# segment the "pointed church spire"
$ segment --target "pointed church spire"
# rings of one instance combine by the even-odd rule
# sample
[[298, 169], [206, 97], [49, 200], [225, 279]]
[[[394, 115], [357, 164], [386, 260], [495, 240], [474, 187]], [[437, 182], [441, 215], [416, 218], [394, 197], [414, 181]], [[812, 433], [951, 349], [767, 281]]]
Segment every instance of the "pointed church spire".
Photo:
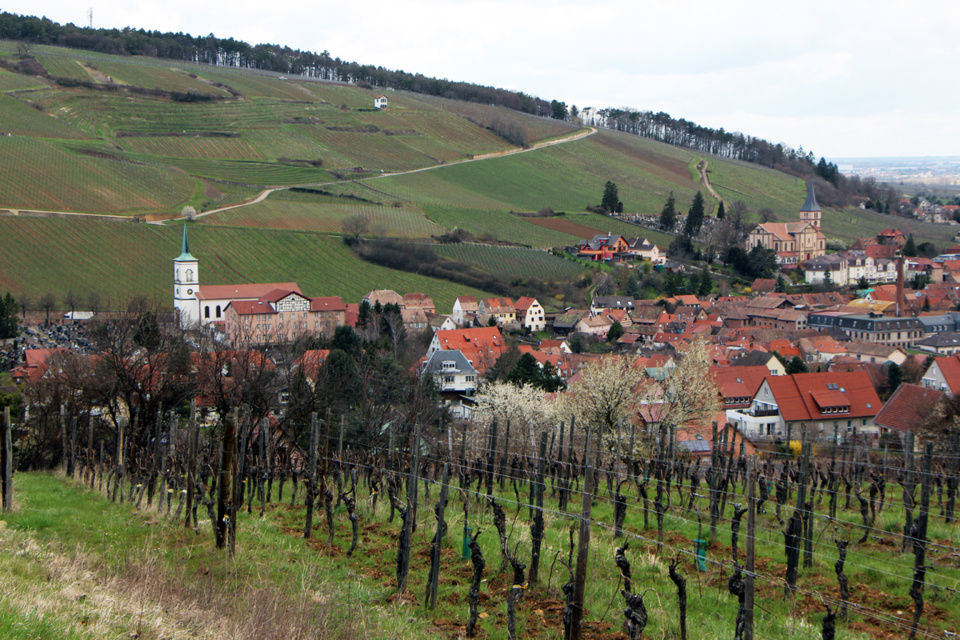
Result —
[[808, 190], [806, 200], [800, 210], [806, 212], [821, 211], [821, 209], [817, 203], [814, 191], [813, 181], [812, 179], [807, 182]]
[[183, 228], [182, 241], [182, 249], [181, 254], [176, 260], [194, 260], [193, 256], [190, 254], [188, 238], [186, 225], [184, 224]]

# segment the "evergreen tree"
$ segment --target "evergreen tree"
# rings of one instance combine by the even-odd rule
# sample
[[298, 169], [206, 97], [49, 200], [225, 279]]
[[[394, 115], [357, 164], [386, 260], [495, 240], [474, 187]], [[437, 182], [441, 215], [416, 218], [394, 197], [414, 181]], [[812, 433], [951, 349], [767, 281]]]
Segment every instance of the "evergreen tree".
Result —
[[614, 343], [622, 337], [625, 331], [623, 327], [619, 321], [615, 321], [611, 327], [608, 332], [607, 338], [608, 342]]
[[869, 284], [865, 277], [866, 276], [861, 276], [858, 281], [857, 286], [857, 290], [865, 290], [869, 288]]
[[659, 221], [661, 229], [665, 231], [672, 231], [676, 223], [675, 197], [671, 191], [661, 211]]
[[511, 370], [507, 376], [506, 381], [518, 386], [523, 386], [529, 384], [538, 386], [541, 374], [540, 370], [540, 366], [535, 357], [529, 353], [524, 353], [518, 361], [516, 366]]
[[538, 386], [546, 392], [555, 392], [566, 388], [566, 385], [560, 376], [556, 372], [551, 362], [548, 360], [542, 365], [540, 378]]
[[925, 297], [924, 300], [922, 307], [922, 311], [926, 312], [931, 310], [931, 307], [929, 297]]
[[832, 272], [827, 268], [824, 275], [823, 284], [827, 286], [832, 286], [833, 284], [832, 276]]
[[665, 275], [663, 282], [664, 293], [668, 296], [675, 296], [686, 286], [686, 280], [682, 272], [672, 271]]
[[709, 271], [706, 269], [702, 272], [699, 287], [697, 294], [701, 297], [704, 297], [710, 294], [713, 288], [713, 281]]
[[890, 387], [890, 393], [892, 394], [899, 386], [903, 380], [903, 372], [900, 366], [894, 362], [890, 362], [887, 372], [888, 378], [888, 383]]
[[725, 206], [723, 201], [721, 200], [719, 204], [716, 216], [717, 220], [725, 220]]
[[622, 205], [619, 200], [617, 185], [611, 181], [607, 181], [605, 185], [601, 205], [602, 208], [607, 214], [616, 212], [619, 206], [622, 212]]
[[902, 250], [902, 254], [907, 257], [916, 257], [918, 254], [917, 248], [912, 234], [910, 234], [907, 241]]
[[684, 231], [684, 235], [692, 238], [697, 236], [702, 228], [705, 210], [704, 205], [704, 199], [701, 192], [698, 190], [694, 197], [693, 201], [689, 210]]
[[798, 356], [794, 356], [786, 365], [786, 369], [785, 370], [787, 374], [804, 373], [809, 371], [808, 367], [804, 361]]
[[700, 287], [701, 277], [700, 273], [696, 271], [692, 271], [687, 278], [686, 285], [684, 288], [684, 293], [687, 293], [697, 295]]
[[785, 293], [787, 290], [787, 286], [782, 274], [779, 274], [777, 278], [774, 291], [778, 293]]
[[17, 322], [17, 302], [9, 292], [2, 298], [0, 298], [0, 339], [8, 339], [17, 337], [19, 334], [19, 328]]

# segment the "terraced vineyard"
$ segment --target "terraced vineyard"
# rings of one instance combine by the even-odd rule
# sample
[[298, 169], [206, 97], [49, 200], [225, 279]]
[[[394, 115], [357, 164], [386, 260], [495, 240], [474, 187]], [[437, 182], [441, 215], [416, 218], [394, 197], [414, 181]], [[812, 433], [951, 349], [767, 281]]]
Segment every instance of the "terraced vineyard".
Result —
[[[169, 305], [172, 294], [172, 260], [179, 253], [181, 230], [179, 225], [162, 226], [108, 221], [80, 217], [52, 218], [0, 216], [0, 237], [17, 238], [17, 251], [0, 252], [0, 290], [10, 290], [16, 296], [26, 293], [33, 300], [49, 292], [61, 299], [70, 290], [83, 294], [96, 290], [109, 307], [123, 306], [132, 296], [143, 295], [160, 304]], [[316, 233], [194, 225], [190, 229], [191, 252], [199, 259], [201, 283], [208, 284], [297, 281], [307, 295], [339, 295], [346, 301], [357, 302], [372, 289], [392, 288], [402, 293], [423, 292], [432, 296], [441, 312], [449, 312], [457, 295], [490, 296], [487, 292], [415, 274], [394, 271], [361, 261], [341, 240]]]
[[44, 87], [48, 86], [48, 82], [40, 78], [29, 76], [25, 76], [13, 73], [0, 69], [0, 91], [9, 91], [26, 89], [38, 87]]
[[152, 89], [182, 93], [195, 92], [200, 94], [221, 97], [225, 97], [229, 95], [225, 90], [209, 85], [191, 77], [187, 73], [173, 69], [153, 66], [145, 66], [130, 64], [125, 61], [100, 61], [90, 66], [100, 73], [109, 76], [116, 83]]
[[254, 160], [262, 158], [261, 154], [251, 145], [246, 141], [239, 138], [211, 137], [171, 137], [150, 136], [146, 137], [126, 137], [121, 141], [124, 148], [134, 153], [165, 157], [208, 159], [224, 158], [244, 160]]
[[[320, 169], [295, 165], [278, 164], [267, 162], [227, 160], [212, 160], [189, 158], [165, 158], [164, 163], [182, 170], [191, 175], [222, 181], [265, 187], [279, 186], [325, 182], [333, 179], [330, 174]], [[228, 191], [231, 185], [227, 184], [222, 187]]]
[[82, 68], [78, 62], [72, 59], [58, 56], [45, 55], [41, 55], [36, 57], [50, 76], [60, 78], [67, 78], [85, 81], [91, 81], [92, 79], [86, 70]]
[[0, 111], [3, 115], [0, 125], [0, 133], [10, 134], [16, 136], [27, 136], [41, 138], [74, 139], [88, 139], [88, 136], [60, 120], [29, 105], [17, 98], [9, 95], [0, 93]]
[[520, 276], [526, 278], [535, 277], [547, 282], [567, 282], [579, 278], [585, 271], [582, 265], [556, 256], [548, 252], [539, 250], [470, 243], [440, 245], [435, 248], [436, 253], [451, 259], [472, 265], [497, 277], [507, 280]]
[[5, 169], [0, 174], [0, 208], [35, 209], [59, 211], [81, 211], [132, 214], [174, 210], [191, 195], [197, 182], [185, 173], [165, 167], [138, 164], [72, 153], [44, 140], [22, 137], [0, 137], [0, 157], [4, 157]]

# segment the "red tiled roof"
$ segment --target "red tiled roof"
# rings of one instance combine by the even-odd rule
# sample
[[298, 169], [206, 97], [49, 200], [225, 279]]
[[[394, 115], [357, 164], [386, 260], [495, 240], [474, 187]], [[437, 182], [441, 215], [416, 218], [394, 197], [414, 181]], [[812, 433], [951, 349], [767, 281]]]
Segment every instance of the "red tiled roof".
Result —
[[229, 305], [238, 315], [242, 316], [258, 314], [273, 314], [277, 313], [273, 306], [268, 302], [260, 300], [234, 300]]
[[902, 383], [887, 401], [875, 419], [875, 423], [879, 426], [904, 432], [911, 432], [929, 415], [933, 408], [944, 395], [942, 391], [906, 383]]
[[198, 300], [217, 300], [224, 299], [228, 300], [253, 299], [258, 299], [278, 289], [301, 293], [299, 286], [294, 282], [282, 283], [242, 284], [214, 285], [204, 285], [197, 288], [197, 296]]
[[[881, 407], [881, 403], [866, 371], [850, 371], [848, 372], [825, 372], [796, 374], [784, 376], [772, 376], [766, 380], [776, 399], [781, 414], [785, 421], [821, 420], [840, 416], [851, 418], [875, 416]], [[825, 414], [820, 409], [839, 406], [849, 407], [849, 412]], [[837, 389], [831, 389], [827, 385], [835, 385]]]
[[[750, 398], [742, 406], [748, 406], [765, 378], [772, 374], [766, 366], [741, 366], [739, 367], [710, 367], [709, 372], [713, 375], [722, 398]], [[727, 404], [728, 409], [731, 404]]]
[[960, 354], [953, 356], [936, 358], [935, 361], [948, 385], [951, 393], [955, 395], [960, 394]]
[[348, 308], [339, 296], [329, 296], [327, 297], [318, 297], [310, 299], [312, 312], [331, 311], [341, 311], [346, 312]]

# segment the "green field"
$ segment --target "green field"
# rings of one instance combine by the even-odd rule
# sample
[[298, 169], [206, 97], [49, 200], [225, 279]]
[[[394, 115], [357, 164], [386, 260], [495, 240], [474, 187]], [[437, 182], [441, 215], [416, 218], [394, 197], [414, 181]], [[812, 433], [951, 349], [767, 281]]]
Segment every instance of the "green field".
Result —
[[514, 277], [538, 278], [546, 282], [565, 282], [574, 280], [582, 276], [585, 270], [583, 266], [575, 262], [558, 257], [546, 251], [513, 247], [507, 247], [470, 243], [438, 245], [434, 250], [440, 255], [447, 258], [472, 265], [497, 277], [509, 281]]
[[18, 137], [0, 137], [0, 153], [6, 165], [0, 175], [0, 208], [132, 214], [176, 210], [189, 198], [197, 182], [185, 173], [166, 167], [141, 164], [85, 155], [69, 151], [53, 143], [36, 138]]
[[[96, 290], [107, 304], [123, 306], [134, 295], [143, 295], [160, 304], [172, 304], [172, 260], [180, 251], [181, 225], [162, 226], [76, 217], [54, 218], [1, 216], [0, 237], [17, 239], [17, 251], [0, 252], [0, 291], [11, 291], [16, 297], [26, 293], [33, 301], [50, 292], [60, 300], [70, 289], [82, 295]], [[358, 302], [363, 295], [374, 289], [392, 288], [402, 293], [423, 292], [432, 296], [440, 312], [449, 312], [457, 295], [490, 296], [485, 292], [446, 281], [389, 269], [363, 262], [337, 238], [309, 232], [192, 225], [189, 231], [192, 254], [199, 259], [201, 284], [296, 281], [307, 295], [339, 295], [347, 302]]]
[[311, 197], [304, 194], [292, 194], [303, 198], [276, 196], [276, 192], [261, 203], [206, 216], [200, 219], [203, 224], [269, 228], [312, 230], [337, 234], [341, 233], [344, 219], [356, 216], [364, 216], [368, 222], [368, 232], [392, 237], [421, 238], [443, 233], [445, 229], [429, 221], [418, 208], [406, 206], [398, 207], [355, 201], [327, 196]]

